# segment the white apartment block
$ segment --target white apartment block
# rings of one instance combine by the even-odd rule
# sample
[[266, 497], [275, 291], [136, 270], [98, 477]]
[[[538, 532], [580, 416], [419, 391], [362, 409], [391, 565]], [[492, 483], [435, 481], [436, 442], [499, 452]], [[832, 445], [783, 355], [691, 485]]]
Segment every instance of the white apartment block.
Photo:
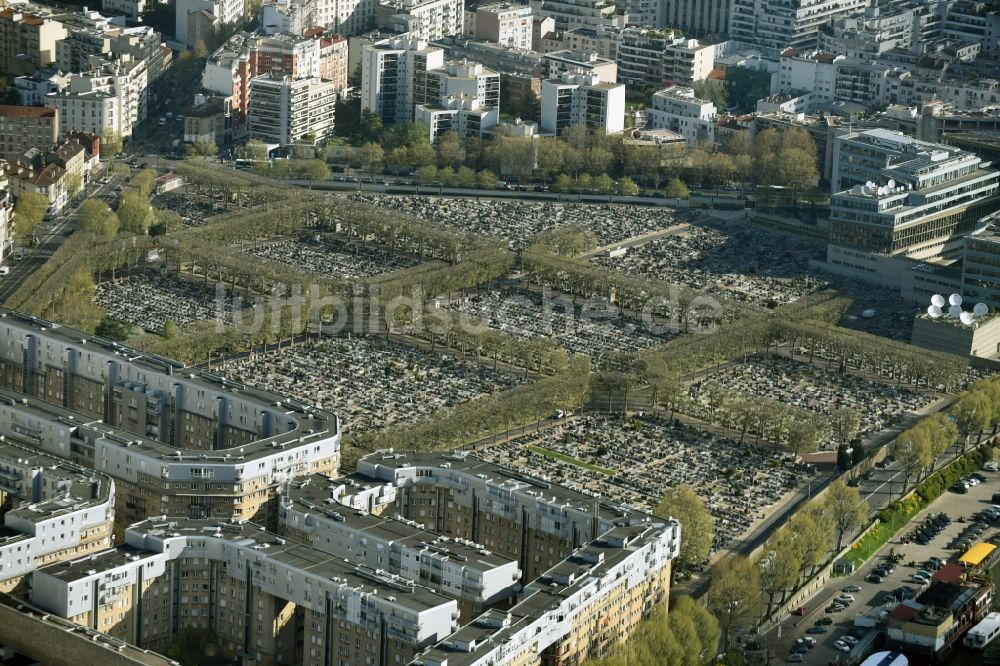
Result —
[[837, 18], [861, 14], [868, 4], [867, 0], [800, 0], [793, 2], [786, 0], [732, 0], [730, 11], [729, 34], [732, 39], [753, 44], [776, 51], [790, 47], [797, 48], [816, 47], [820, 27]]
[[92, 72], [74, 75], [62, 91], [46, 94], [45, 106], [59, 109], [62, 126], [65, 131], [83, 131], [101, 136], [106, 132], [112, 132], [126, 138], [131, 136], [135, 125], [143, 121], [146, 115], [147, 80], [145, 62], [124, 58], [111, 62], [104, 61]]
[[501, 2], [478, 6], [474, 15], [474, 27], [473, 36], [477, 39], [486, 40], [506, 46], [528, 50], [532, 49], [532, 30], [533, 22], [530, 6]]
[[429, 47], [426, 41], [414, 39], [387, 39], [362, 46], [362, 67], [361, 108], [373, 111], [382, 117], [384, 123], [388, 125], [398, 122], [412, 122], [415, 105], [438, 101], [440, 97], [437, 78], [428, 76], [428, 72], [444, 68], [444, 53], [442, 49]]
[[608, 0], [531, 0], [532, 11], [535, 16], [552, 18], [555, 22], [555, 29], [559, 31], [568, 30], [583, 27], [595, 27], [602, 26], [625, 27], [626, 21], [626, 16], [618, 10], [616, 5]]
[[542, 82], [541, 105], [541, 126], [543, 131], [557, 134], [566, 128], [575, 125], [584, 125], [590, 130], [608, 135], [619, 133], [624, 130], [625, 104], [625, 86], [621, 84], [602, 82], [599, 76], [591, 74], [565, 74], [558, 79], [547, 79]]
[[435, 104], [418, 104], [414, 110], [414, 120], [428, 126], [428, 137], [431, 143], [435, 143], [446, 132], [455, 132], [460, 138], [465, 139], [471, 136], [483, 136], [499, 123], [499, 108], [485, 108], [480, 100], [462, 95], [454, 95], [442, 98], [440, 102]]
[[715, 138], [715, 121], [717, 114], [717, 109], [714, 103], [696, 97], [693, 88], [675, 86], [656, 92], [652, 97], [650, 105], [646, 110], [647, 129], [665, 129], [684, 137], [690, 147], [702, 141], [713, 143]]
[[542, 59], [547, 78], [558, 79], [564, 74], [570, 74], [583, 73], [599, 77], [601, 81], [611, 82], [618, 81], [618, 70], [617, 63], [613, 60], [602, 57], [592, 52], [579, 52], [568, 50], [547, 52]]
[[209, 28], [224, 25], [238, 24], [243, 22], [245, 4], [244, 0], [176, 0], [175, 7], [175, 40], [180, 43], [191, 46], [206, 35]]
[[380, 26], [400, 26], [412, 38], [432, 41], [451, 36], [461, 36], [464, 31], [464, 10], [462, 0], [381, 0], [376, 7], [376, 20]]
[[305, 143], [314, 144], [332, 135], [334, 128], [334, 116], [337, 94], [334, 83], [316, 78], [293, 79], [279, 74], [261, 76], [251, 79], [249, 87], [249, 105], [247, 129], [251, 138], [282, 145], [288, 145]]
[[376, 22], [376, 0], [315, 0], [310, 3], [303, 2], [303, 25], [311, 25], [322, 26], [345, 36], [355, 36], [371, 29]]

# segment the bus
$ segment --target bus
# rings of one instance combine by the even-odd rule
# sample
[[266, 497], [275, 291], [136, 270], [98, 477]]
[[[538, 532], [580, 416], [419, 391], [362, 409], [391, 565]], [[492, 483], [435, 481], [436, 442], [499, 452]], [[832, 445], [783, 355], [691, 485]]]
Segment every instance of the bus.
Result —
[[964, 646], [974, 649], [982, 650], [1000, 634], [1000, 612], [991, 612], [979, 623], [968, 632], [963, 641]]

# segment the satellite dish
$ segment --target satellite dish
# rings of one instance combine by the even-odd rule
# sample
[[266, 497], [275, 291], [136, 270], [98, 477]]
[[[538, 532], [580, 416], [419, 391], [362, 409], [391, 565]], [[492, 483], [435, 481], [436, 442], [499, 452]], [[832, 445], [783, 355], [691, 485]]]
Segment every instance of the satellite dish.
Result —
[[939, 294], [932, 295], [931, 301], [932, 305], [937, 306], [939, 309], [945, 305], [945, 300], [943, 296]]
[[942, 311], [940, 307], [935, 305], [930, 305], [927, 309], [927, 313], [931, 318], [936, 319], [942, 317]]
[[959, 317], [962, 313], [961, 307], [957, 305], [953, 305], [949, 307], [947, 317], [952, 318]]
[[867, 309], [862, 312], [862, 317], [868, 319], [874, 318], [876, 313], [877, 312], [873, 309]]
[[870, 189], [875, 188], [876, 186], [874, 182], [870, 180], [866, 182], [865, 186]]
[[969, 312], [961, 312], [960, 319], [961, 323], [968, 326], [974, 324], [975, 318], [973, 314]]
[[985, 316], [988, 312], [988, 306], [984, 303], [977, 303], [974, 307], [973, 311], [976, 316], [979, 317]]
[[953, 306], [961, 306], [963, 301], [963, 300], [960, 294], [955, 293], [955, 294], [950, 295], [949, 300], [949, 304]]
[[851, 190], [851, 193], [855, 195], [859, 195], [863, 193], [863, 188], [859, 185], [854, 185]]
[[896, 181], [893, 179], [889, 179], [886, 185], [889, 189], [894, 189], [896, 186]]

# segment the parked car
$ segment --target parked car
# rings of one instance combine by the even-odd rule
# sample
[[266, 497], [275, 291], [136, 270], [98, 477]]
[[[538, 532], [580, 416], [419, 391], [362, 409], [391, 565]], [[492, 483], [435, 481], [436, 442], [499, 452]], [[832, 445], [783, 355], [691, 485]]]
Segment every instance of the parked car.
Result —
[[842, 603], [846, 605], [854, 602], [855, 599], [853, 595], [849, 594], [840, 594], [836, 599], [836, 601]]
[[816, 620], [815, 623], [816, 626], [828, 626], [833, 624], [833, 620], [828, 617], [821, 617]]
[[842, 652], [847, 653], [851, 651], [851, 646], [841, 640], [837, 640], [834, 644], [835, 649]]
[[800, 653], [791, 653], [787, 659], [787, 663], [802, 663], [804, 660], [804, 655]]
[[804, 616], [808, 611], [806, 607], [799, 607], [792, 612], [792, 614], [800, 616]]
[[847, 593], [860, 593], [862, 589], [860, 585], [849, 585], [842, 588], [842, 592]]
[[860, 641], [853, 636], [847, 634], [842, 636], [840, 640], [852, 647], [856, 645]]

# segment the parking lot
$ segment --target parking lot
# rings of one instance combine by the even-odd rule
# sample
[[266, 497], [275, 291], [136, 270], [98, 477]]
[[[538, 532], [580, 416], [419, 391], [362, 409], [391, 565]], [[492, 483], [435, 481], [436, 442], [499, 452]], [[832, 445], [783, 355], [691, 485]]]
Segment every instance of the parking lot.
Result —
[[[931, 575], [936, 567], [928, 562], [931, 558], [938, 558], [945, 563], [957, 560], [968, 548], [958, 543], [968, 539], [969, 545], [984, 541], [999, 542], [1000, 536], [996, 524], [977, 525], [976, 515], [992, 506], [992, 494], [1000, 491], [1000, 473], [982, 471], [981, 475], [987, 480], [971, 487], [965, 495], [947, 491], [931, 505], [916, 516], [909, 526], [902, 530], [852, 575], [832, 578], [822, 590], [804, 603], [805, 616], [793, 615], [781, 623], [780, 636], [773, 632], [769, 642], [773, 655], [794, 663], [827, 664], [845, 653], [835, 648], [834, 644], [852, 629], [861, 637], [866, 631], [853, 626], [856, 617], [890, 610], [902, 599], [920, 594], [926, 587], [921, 572]], [[941, 527], [925, 545], [910, 539], [920, 527], [929, 524], [927, 520], [943, 515], [950, 520]], [[816, 647], [806, 652], [801, 662], [789, 655], [797, 639], [810, 636], [818, 641]], [[891, 552], [896, 556], [895, 567], [877, 582], [871, 575], [878, 566], [887, 562]], [[855, 591], [850, 593], [855, 599], [842, 610], [833, 610], [831, 604], [849, 587]], [[826, 630], [812, 629], [815, 633], [806, 633], [818, 623], [828, 623]]]

